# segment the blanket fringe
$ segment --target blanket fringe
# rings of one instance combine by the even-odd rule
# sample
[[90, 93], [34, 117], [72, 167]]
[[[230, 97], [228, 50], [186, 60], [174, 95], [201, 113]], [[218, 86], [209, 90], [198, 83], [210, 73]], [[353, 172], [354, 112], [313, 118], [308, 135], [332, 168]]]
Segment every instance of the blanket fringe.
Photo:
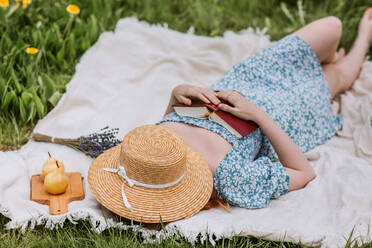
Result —
[[132, 231], [141, 233], [145, 243], [160, 243], [166, 239], [175, 236], [183, 238], [194, 245], [198, 242], [204, 244], [207, 239], [214, 247], [217, 241], [220, 237], [217, 235], [208, 231], [193, 233], [182, 234], [176, 226], [171, 224], [166, 225], [165, 228], [159, 231], [155, 230], [147, 229], [139, 225], [127, 225], [122, 222], [116, 222], [111, 218], [104, 219], [103, 217], [99, 217], [84, 211], [76, 211], [61, 215], [56, 216], [44, 215], [33, 216], [31, 219], [17, 220], [12, 220], [9, 209], [0, 204], [0, 213], [6, 217], [11, 219], [5, 226], [7, 230], [19, 228], [23, 233], [27, 231], [27, 229], [33, 229], [37, 226], [44, 226], [44, 228], [52, 230], [54, 229], [63, 228], [65, 221], [69, 221], [73, 224], [78, 224], [78, 220], [89, 221], [92, 225], [91, 230], [100, 233], [109, 228], [118, 228], [124, 230], [132, 229]]

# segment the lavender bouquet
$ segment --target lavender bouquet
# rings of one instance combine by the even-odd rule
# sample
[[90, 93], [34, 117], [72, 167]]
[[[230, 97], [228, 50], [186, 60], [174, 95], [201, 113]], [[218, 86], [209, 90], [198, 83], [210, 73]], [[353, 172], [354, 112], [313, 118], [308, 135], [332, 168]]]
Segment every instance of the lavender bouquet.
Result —
[[40, 142], [48, 142], [58, 144], [65, 145], [82, 152], [90, 157], [95, 158], [108, 149], [117, 145], [121, 143], [121, 141], [115, 137], [118, 134], [119, 130], [118, 128], [113, 128], [111, 129], [107, 126], [98, 131], [90, 134], [86, 136], [81, 136], [77, 138], [73, 139], [69, 138], [60, 138], [48, 136], [43, 134], [35, 133], [32, 136], [32, 140]]

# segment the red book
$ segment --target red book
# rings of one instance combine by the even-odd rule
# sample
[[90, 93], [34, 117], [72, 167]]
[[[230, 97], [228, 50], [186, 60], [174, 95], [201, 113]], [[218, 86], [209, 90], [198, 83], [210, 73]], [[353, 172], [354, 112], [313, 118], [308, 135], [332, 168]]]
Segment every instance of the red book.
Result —
[[215, 121], [223, 126], [239, 138], [243, 137], [247, 135], [256, 130], [258, 126], [255, 122], [251, 121], [244, 120], [237, 117], [228, 112], [220, 110], [216, 104], [210, 103], [194, 103], [191, 105], [187, 105], [179, 103], [173, 105], [175, 112], [181, 116], [185, 116], [203, 119], [209, 119]]

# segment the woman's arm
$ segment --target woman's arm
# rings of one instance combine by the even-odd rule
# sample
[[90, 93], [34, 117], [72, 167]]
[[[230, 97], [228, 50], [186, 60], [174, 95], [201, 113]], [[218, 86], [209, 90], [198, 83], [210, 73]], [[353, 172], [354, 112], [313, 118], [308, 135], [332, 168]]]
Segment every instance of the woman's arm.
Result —
[[257, 123], [265, 134], [268, 137], [276, 152], [282, 165], [287, 169], [288, 174], [290, 177], [290, 190], [302, 188], [310, 181], [316, 177], [315, 173], [303, 153], [291, 139], [268, 114], [236, 91], [222, 91], [217, 93], [217, 96], [227, 101], [233, 105], [229, 106], [225, 104], [220, 104], [219, 107], [223, 110], [231, 113], [243, 119], [251, 120]]
[[290, 190], [295, 190], [304, 187], [307, 183], [315, 178], [315, 173], [313, 169], [306, 158], [303, 153], [287, 134], [280, 127], [266, 112], [260, 109], [257, 113], [254, 121], [259, 125], [261, 129], [269, 139], [275, 150], [278, 155], [280, 161], [287, 170], [288, 174], [290, 177]]
[[172, 90], [172, 91], [169, 103], [164, 115], [164, 116], [168, 114], [169, 113], [174, 111], [172, 105], [176, 104], [177, 103], [182, 103], [187, 105], [191, 105], [192, 101], [192, 99], [199, 99], [206, 103], [210, 103], [211, 102], [217, 105], [218, 103], [219, 105], [220, 101], [216, 96], [216, 93], [209, 89], [186, 84], [182, 84], [177, 86]]

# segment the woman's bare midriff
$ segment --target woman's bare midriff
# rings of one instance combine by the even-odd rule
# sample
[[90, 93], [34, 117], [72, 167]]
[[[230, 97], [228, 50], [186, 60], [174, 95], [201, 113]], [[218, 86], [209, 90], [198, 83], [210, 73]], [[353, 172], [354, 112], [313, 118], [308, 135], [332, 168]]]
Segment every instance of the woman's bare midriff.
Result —
[[184, 139], [185, 143], [198, 152], [202, 155], [208, 164], [214, 176], [219, 163], [223, 160], [225, 156], [230, 150], [233, 147], [230, 143], [218, 134], [203, 128], [187, 124], [180, 122], [163, 122], [159, 124], [168, 127], [172, 129], [180, 135]]

